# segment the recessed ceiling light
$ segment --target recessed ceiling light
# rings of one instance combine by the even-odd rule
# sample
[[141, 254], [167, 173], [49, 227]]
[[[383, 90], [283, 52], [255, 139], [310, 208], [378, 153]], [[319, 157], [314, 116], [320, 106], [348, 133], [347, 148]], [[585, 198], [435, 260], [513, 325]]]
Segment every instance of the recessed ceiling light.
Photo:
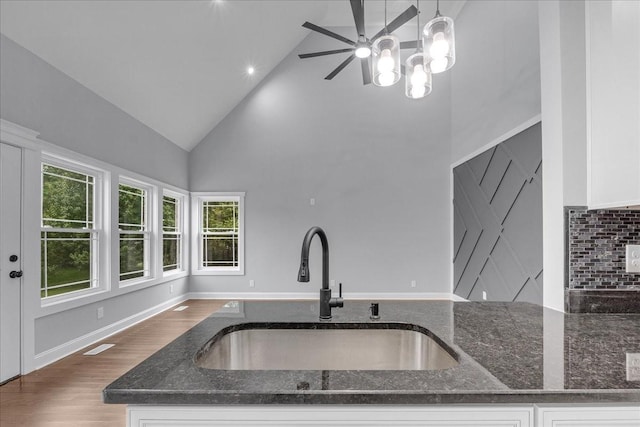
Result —
[[253, 66], [249, 66], [248, 68], [247, 66], [247, 74], [249, 75], [253, 75], [255, 72], [255, 68]]

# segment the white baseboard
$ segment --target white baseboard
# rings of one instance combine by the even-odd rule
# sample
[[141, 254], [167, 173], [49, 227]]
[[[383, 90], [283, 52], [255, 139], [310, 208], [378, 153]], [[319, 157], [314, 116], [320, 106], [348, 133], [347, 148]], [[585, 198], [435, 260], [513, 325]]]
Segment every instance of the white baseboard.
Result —
[[[232, 300], [266, 300], [319, 299], [318, 291], [313, 292], [191, 292], [187, 294], [188, 299], [209, 299]], [[379, 300], [448, 300], [460, 302], [466, 300], [454, 294], [448, 293], [390, 293], [386, 292], [370, 293], [342, 293], [345, 300], [370, 300], [374, 299]], [[333, 294], [338, 294], [335, 290]]]
[[104, 327], [67, 342], [38, 354], [34, 358], [34, 370], [42, 368], [84, 348], [137, 324], [188, 299], [188, 294], [183, 294], [141, 312], [128, 317]]

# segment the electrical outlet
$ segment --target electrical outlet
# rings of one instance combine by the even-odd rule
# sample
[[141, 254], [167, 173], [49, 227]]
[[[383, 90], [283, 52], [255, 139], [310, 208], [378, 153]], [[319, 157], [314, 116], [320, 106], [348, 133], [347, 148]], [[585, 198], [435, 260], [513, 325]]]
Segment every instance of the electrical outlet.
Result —
[[627, 381], [640, 381], [640, 353], [626, 353], [626, 373], [627, 373], [626, 377]]
[[104, 316], [104, 309], [103, 307], [99, 307], [97, 310], [97, 319], [102, 319]]
[[626, 273], [640, 273], [640, 245], [626, 245]]
[[174, 287], [172, 283], [170, 286], [170, 293], [171, 295], [174, 291]]
[[486, 291], [482, 291], [482, 298], [483, 300], [487, 300], [487, 293]]
[[411, 283], [411, 287], [414, 288], [418, 285], [417, 284], [416, 280], [412, 280]]
[[310, 198], [310, 206], [315, 206], [316, 201], [315, 198]]
[[333, 279], [331, 280], [330, 281], [330, 287], [333, 288], [335, 287], [336, 283], [337, 282]]
[[252, 278], [252, 280], [249, 280], [249, 287], [253, 287], [251, 288], [255, 287], [255, 282]]

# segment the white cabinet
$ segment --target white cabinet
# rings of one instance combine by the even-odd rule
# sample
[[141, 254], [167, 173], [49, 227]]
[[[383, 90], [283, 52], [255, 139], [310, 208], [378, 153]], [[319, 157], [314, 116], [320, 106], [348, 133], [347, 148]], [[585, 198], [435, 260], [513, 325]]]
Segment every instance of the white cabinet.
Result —
[[613, 406], [605, 407], [591, 406], [587, 407], [555, 406], [549, 406], [539, 405], [536, 410], [536, 427], [636, 427], [640, 426], [640, 406]]
[[131, 405], [127, 408], [127, 427], [240, 427], [279, 426], [349, 427], [360, 426], [383, 427], [588, 427], [640, 427], [640, 405], [539, 405], [529, 404], [525, 405], [435, 405], [428, 406], [340, 405], [300, 405], [206, 406], [202, 405], [186, 406], [165, 406]]
[[587, 95], [588, 182], [588, 204], [590, 208], [601, 208], [640, 205], [640, 1], [590, 1], [586, 3]]
[[257, 406], [128, 406], [127, 414], [129, 427], [256, 427], [260, 426], [297, 427], [309, 426], [318, 427], [352, 427], [356, 426], [381, 427], [533, 427], [533, 406], [467, 406], [445, 405], [423, 406], [387, 406], [383, 405], [335, 406], [321, 405]]

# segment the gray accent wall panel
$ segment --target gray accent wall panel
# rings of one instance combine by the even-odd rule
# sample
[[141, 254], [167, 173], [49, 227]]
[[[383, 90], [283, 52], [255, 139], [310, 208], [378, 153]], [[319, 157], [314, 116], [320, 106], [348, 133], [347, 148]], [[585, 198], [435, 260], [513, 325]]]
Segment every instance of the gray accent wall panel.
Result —
[[469, 300], [482, 300], [484, 291], [490, 301], [523, 301], [542, 304], [542, 182], [541, 123], [533, 126], [462, 164], [454, 169], [454, 293]]

